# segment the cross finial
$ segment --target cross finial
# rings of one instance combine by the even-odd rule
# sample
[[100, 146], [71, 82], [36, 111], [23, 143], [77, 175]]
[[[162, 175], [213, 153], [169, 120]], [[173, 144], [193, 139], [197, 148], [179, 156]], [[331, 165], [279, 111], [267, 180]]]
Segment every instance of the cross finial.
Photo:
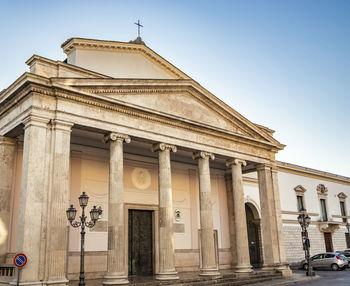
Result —
[[140, 27], [144, 27], [140, 24], [140, 20], [139, 19], [137, 23], [133, 23], [138, 26], [138, 37], [140, 37]]

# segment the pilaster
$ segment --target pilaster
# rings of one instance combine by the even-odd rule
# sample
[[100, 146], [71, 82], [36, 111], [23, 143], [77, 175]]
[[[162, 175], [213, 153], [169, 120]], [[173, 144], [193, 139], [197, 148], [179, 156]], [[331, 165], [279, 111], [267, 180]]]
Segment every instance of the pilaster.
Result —
[[25, 253], [29, 259], [27, 265], [23, 268], [21, 276], [21, 282], [31, 285], [42, 284], [40, 273], [45, 266], [40, 255], [44, 250], [41, 246], [41, 234], [43, 219], [47, 214], [43, 212], [45, 210], [43, 197], [47, 190], [45, 186], [48, 166], [46, 164], [47, 149], [51, 146], [47, 145], [48, 127], [49, 119], [32, 115], [23, 120], [24, 128], [24, 141], [21, 186], [20, 195], [20, 200], [17, 242], [17, 251]]
[[272, 182], [274, 198], [274, 208], [276, 216], [276, 226], [277, 232], [276, 230], [278, 248], [279, 258], [279, 265], [277, 266], [277, 270], [281, 272], [284, 276], [289, 276], [292, 274], [288, 264], [287, 264], [286, 260], [286, 256], [284, 240], [283, 227], [281, 209], [280, 196], [278, 180], [278, 171], [277, 166], [273, 165], [271, 169], [272, 175]]
[[261, 222], [263, 246], [264, 251], [263, 268], [266, 269], [273, 269], [279, 262], [279, 247], [277, 239], [276, 217], [275, 206], [275, 199], [272, 179], [271, 166], [262, 164], [257, 167], [259, 191], [261, 214]]

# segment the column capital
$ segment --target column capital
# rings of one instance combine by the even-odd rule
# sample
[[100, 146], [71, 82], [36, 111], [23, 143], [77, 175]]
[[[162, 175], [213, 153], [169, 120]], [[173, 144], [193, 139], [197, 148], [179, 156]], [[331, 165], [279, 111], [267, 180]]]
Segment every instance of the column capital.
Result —
[[233, 159], [228, 159], [226, 162], [226, 166], [229, 167], [233, 165], [238, 165], [245, 166], [247, 165], [246, 161], [236, 158], [231, 158]]
[[122, 134], [120, 133], [110, 132], [106, 134], [105, 134], [103, 138], [103, 142], [106, 143], [107, 143], [111, 141], [121, 141], [126, 143], [130, 143], [131, 141], [130, 137], [128, 135]]
[[73, 128], [74, 123], [62, 120], [56, 119], [52, 119], [50, 122], [51, 125], [53, 130], [58, 130], [62, 131], [71, 132], [72, 126]]
[[0, 145], [15, 145], [17, 141], [15, 138], [12, 138], [4, 136], [0, 136]]
[[198, 159], [203, 158], [201, 159], [208, 158], [213, 160], [215, 159], [215, 155], [214, 154], [210, 152], [201, 151], [197, 151], [193, 153], [192, 158], [193, 160]]
[[257, 172], [258, 171], [263, 170], [271, 170], [272, 166], [269, 164], [258, 164], [256, 167]]
[[50, 121], [50, 119], [46, 117], [43, 117], [35, 115], [30, 115], [28, 116], [22, 120], [22, 122], [24, 125], [24, 129], [26, 129], [31, 126], [41, 127], [43, 128], [47, 128]]
[[174, 145], [163, 143], [157, 143], [152, 145], [152, 152], [155, 152], [169, 150], [171, 152], [177, 152], [177, 147]]

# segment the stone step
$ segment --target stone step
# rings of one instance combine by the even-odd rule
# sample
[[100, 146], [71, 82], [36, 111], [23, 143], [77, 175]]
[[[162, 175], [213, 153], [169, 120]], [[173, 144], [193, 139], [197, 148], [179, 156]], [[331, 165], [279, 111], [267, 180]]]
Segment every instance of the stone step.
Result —
[[167, 285], [188, 286], [215, 285], [219, 286], [224, 285], [242, 285], [255, 283], [277, 279], [282, 278], [282, 275], [280, 273], [272, 272], [261, 272], [257, 273], [252, 273], [248, 276], [244, 277], [233, 274], [227, 274], [217, 278], [203, 277], [183, 278], [177, 281], [153, 281], [134, 283], [130, 283], [130, 285], [137, 286], [163, 286]]

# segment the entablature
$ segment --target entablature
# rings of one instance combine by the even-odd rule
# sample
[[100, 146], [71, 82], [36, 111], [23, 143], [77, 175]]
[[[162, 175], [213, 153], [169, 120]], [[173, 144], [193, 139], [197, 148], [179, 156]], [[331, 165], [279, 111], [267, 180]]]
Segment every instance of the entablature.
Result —
[[[12, 109], [18, 109], [11, 120], [20, 124], [21, 117], [17, 112], [24, 112], [21, 103], [23, 99], [32, 97], [31, 106], [26, 108], [26, 112], [37, 112], [50, 113], [53, 118], [61, 117], [65, 120], [79, 124], [112, 131], [123, 127], [125, 132], [132, 136], [149, 136], [148, 139], [155, 138], [166, 138], [170, 141], [182, 142], [185, 147], [191, 148], [204, 149], [217, 154], [228, 155], [233, 154], [246, 160], [253, 160], [257, 162], [266, 162], [274, 159], [274, 155], [280, 148], [273, 143], [265, 140], [250, 137], [246, 134], [241, 134], [220, 128], [182, 118], [174, 115], [159, 112], [124, 102], [98, 94], [94, 94], [68, 86], [62, 84], [58, 81], [48, 79], [40, 76], [25, 73], [20, 80], [1, 95], [0, 104], [0, 120], [9, 114]], [[15, 126], [14, 123], [7, 126]], [[118, 122], [115, 121], [118, 116]], [[177, 137], [176, 141], [173, 137]]]

